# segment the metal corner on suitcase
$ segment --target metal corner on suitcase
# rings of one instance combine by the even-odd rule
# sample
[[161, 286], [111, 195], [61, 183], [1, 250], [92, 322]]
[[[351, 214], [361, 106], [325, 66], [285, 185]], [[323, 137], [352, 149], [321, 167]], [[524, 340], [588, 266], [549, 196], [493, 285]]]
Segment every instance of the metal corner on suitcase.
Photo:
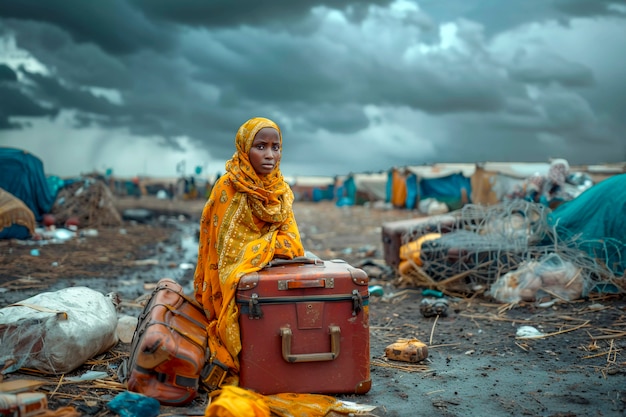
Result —
[[372, 381], [371, 379], [367, 379], [358, 383], [355, 389], [354, 393], [360, 395], [367, 394], [370, 390], [372, 385]]

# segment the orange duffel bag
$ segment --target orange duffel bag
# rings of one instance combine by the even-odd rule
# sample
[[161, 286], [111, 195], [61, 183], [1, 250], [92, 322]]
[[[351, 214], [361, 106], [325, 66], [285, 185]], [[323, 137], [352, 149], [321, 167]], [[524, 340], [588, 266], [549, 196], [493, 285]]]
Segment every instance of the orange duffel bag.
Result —
[[203, 388], [203, 378], [208, 370], [207, 365], [209, 357], [207, 327], [208, 321], [200, 305], [190, 297], [185, 295], [181, 286], [170, 278], [164, 278], [159, 281], [141, 315], [131, 343], [131, 349], [126, 371], [127, 375], [127, 389], [156, 399], [163, 405], [181, 406], [189, 403], [197, 396], [199, 389]]

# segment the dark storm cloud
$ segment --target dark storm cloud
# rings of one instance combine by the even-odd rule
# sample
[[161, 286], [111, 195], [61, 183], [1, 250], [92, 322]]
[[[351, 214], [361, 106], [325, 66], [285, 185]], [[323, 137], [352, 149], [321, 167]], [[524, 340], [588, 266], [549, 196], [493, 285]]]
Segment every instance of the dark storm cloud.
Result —
[[[288, 142], [286, 153], [293, 162], [324, 170], [348, 165], [341, 163], [356, 142], [360, 152], [375, 157], [377, 166], [395, 165], [399, 158], [481, 159], [480, 152], [490, 152], [490, 159], [529, 158], [545, 160], [545, 152], [587, 148], [583, 141], [615, 141], [624, 127], [625, 100], [615, 90], [623, 77], [618, 53], [593, 60], [582, 54], [552, 46], [543, 31], [567, 30], [568, 16], [597, 15], [616, 9], [603, 0], [600, 9], [582, 1], [423, 0], [414, 2], [370, 1], [320, 1], [236, 2], [219, 1], [111, 0], [106, 2], [7, 0], [0, 2], [0, 35], [31, 55], [45, 70], [0, 68], [0, 78], [9, 77], [18, 106], [4, 105], [0, 114], [0, 129], [12, 128], [11, 116], [51, 116], [70, 109], [75, 126], [98, 127], [151, 138], [155, 145], [181, 150], [179, 138], [187, 138], [194, 147], [208, 150], [213, 158], [226, 159], [232, 155], [235, 131], [249, 117], [266, 116], [278, 121]], [[352, 167], [375, 165], [362, 155], [351, 159]], [[577, 29], [568, 34], [571, 38], [595, 35]], [[319, 156], [325, 146], [333, 150], [332, 155]], [[610, 70], [600, 71], [608, 63]]]
[[618, 5], [622, 7], [626, 7], [626, 0], [555, 0], [554, 3], [556, 8], [561, 11], [570, 15], [579, 16], [609, 15], [614, 14], [623, 16], [624, 10], [620, 11], [614, 6]]
[[62, 27], [68, 32], [77, 43], [94, 43], [112, 53], [128, 54], [146, 48], [161, 50], [171, 47], [173, 42], [173, 36], [162, 27], [149, 20], [126, 0], [89, 1], [77, 0], [50, 1], [28, 0], [3, 0], [0, 4], [0, 15], [4, 18], [13, 18], [43, 22]]
[[14, 85], [9, 85], [5, 82], [0, 82], [0, 97], [3, 97], [0, 101], [0, 128], [22, 128], [24, 124], [20, 122], [13, 122], [9, 120], [9, 116], [26, 117], [31, 117], [54, 116], [58, 113], [58, 109], [46, 107], [42, 105], [37, 101], [31, 98], [31, 96]]
[[373, 4], [382, 6], [392, 2], [392, 0], [370, 0], [365, 2], [356, 0], [304, 0], [294, 1], [290, 0], [270, 1], [245, 0], [237, 1], [235, 6], [231, 0], [206, 1], [202, 0], [182, 0], [173, 2], [166, 0], [132, 0], [146, 15], [159, 20], [188, 25], [212, 27], [226, 27], [243, 25], [252, 26], [265, 25], [272, 22], [278, 23], [283, 27], [289, 27], [306, 18], [313, 7], [324, 6], [340, 10], [353, 9], [352, 16], [360, 16], [364, 13], [358, 11]]
[[13, 82], [17, 81], [17, 73], [12, 69], [8, 66], [3, 64], [0, 64], [0, 83], [7, 81], [11, 82], [12, 80]]
[[18, 83], [18, 73], [6, 65], [0, 65], [0, 129], [18, 129], [24, 126], [23, 122], [10, 121], [9, 117], [45, 117], [54, 116], [58, 113], [58, 109], [48, 105], [43, 105], [40, 100], [33, 98], [38, 95], [30, 88]]
[[121, 108], [111, 103], [106, 99], [94, 95], [93, 93], [73, 87], [67, 87], [54, 78], [24, 71], [26, 77], [34, 83], [38, 92], [43, 99], [51, 103], [58, 109], [66, 108], [96, 115], [121, 115]]
[[583, 87], [590, 86], [593, 82], [593, 73], [589, 68], [582, 64], [565, 60], [565, 59], [556, 55], [545, 55], [533, 57], [528, 57], [526, 53], [520, 52], [514, 59], [508, 70], [510, 75], [513, 79], [524, 83], [548, 85], [554, 83], [572, 87]]

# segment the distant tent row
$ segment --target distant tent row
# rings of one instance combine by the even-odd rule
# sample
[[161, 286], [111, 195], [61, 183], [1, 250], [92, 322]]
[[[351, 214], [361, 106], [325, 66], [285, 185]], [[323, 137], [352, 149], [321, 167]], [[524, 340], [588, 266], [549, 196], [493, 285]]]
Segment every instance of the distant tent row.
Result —
[[[549, 172], [550, 163], [527, 163], [486, 162], [475, 164], [453, 163], [441, 163], [428, 165], [393, 167], [386, 172], [350, 174], [344, 177], [294, 177], [290, 181], [297, 200], [312, 201], [333, 200], [339, 205], [359, 205], [377, 201], [384, 202], [396, 208], [418, 209], [420, 201], [432, 199], [444, 204], [451, 210], [456, 210], [468, 203], [491, 205], [500, 203], [507, 194], [517, 186], [522, 186], [529, 177], [536, 174], [544, 176]], [[591, 166], [579, 168], [598, 181], [621, 172], [626, 172], [626, 164], [618, 164], [614, 166]]]

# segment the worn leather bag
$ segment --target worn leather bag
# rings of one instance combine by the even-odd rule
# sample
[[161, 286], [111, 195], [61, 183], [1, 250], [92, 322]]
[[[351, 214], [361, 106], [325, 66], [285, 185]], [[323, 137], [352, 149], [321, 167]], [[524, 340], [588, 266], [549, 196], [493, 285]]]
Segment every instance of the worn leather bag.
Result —
[[207, 319], [200, 305], [193, 299], [185, 295], [181, 286], [171, 279], [165, 278], [160, 281], [152, 294], [141, 315], [131, 343], [131, 348], [127, 368], [128, 375], [127, 389], [156, 399], [163, 405], [181, 406], [190, 403], [203, 387], [202, 376], [207, 371], [208, 351]]

